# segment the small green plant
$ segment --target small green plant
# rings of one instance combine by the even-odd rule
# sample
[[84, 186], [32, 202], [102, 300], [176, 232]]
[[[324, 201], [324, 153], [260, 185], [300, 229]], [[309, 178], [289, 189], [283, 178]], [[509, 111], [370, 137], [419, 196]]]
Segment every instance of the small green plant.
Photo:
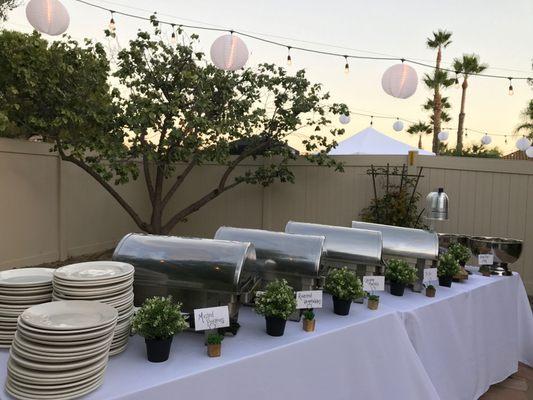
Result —
[[221, 344], [222, 340], [223, 342], [224, 337], [223, 335], [216, 333], [212, 333], [208, 335], [207, 340], [207, 344], [212, 345], [216, 345]]
[[303, 312], [303, 315], [304, 319], [312, 321], [315, 317], [315, 315], [313, 311], [311, 310], [307, 310]]
[[431, 285], [427, 285], [426, 288], [427, 289], [431, 290], [436, 288], [434, 286], [430, 284]]
[[417, 278], [416, 269], [403, 260], [391, 259], [388, 263], [385, 273], [385, 277], [391, 282], [394, 282], [406, 285], [414, 282]]
[[455, 259], [458, 263], [465, 263], [470, 259], [471, 255], [471, 250], [467, 247], [458, 243], [452, 243], [448, 248], [447, 254], [451, 254]]
[[379, 301], [379, 295], [371, 294], [368, 295], [368, 300], [377, 301]]
[[325, 285], [325, 289], [327, 292], [341, 300], [351, 301], [363, 297], [364, 293], [361, 282], [354, 272], [350, 271], [346, 266], [341, 269], [331, 269], [326, 277]]
[[132, 327], [135, 332], [148, 339], [162, 340], [171, 337], [189, 327], [186, 317], [181, 312], [181, 303], [173, 303], [171, 295], [170, 297], [154, 297], [146, 299], [141, 307], [134, 316], [132, 322]]
[[286, 280], [284, 279], [274, 281], [268, 284], [263, 294], [256, 299], [255, 309], [258, 314], [270, 317], [278, 317], [286, 320], [296, 309], [296, 301], [293, 288], [289, 286]]
[[460, 272], [460, 267], [458, 262], [452, 254], [447, 253], [442, 255], [441, 255], [439, 259], [439, 263], [437, 272], [439, 277], [452, 277]]

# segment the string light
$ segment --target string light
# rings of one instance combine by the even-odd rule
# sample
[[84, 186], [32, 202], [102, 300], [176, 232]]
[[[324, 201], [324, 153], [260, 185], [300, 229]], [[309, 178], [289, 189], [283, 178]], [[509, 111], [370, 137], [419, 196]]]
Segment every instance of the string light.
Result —
[[454, 86], [455, 88], [459, 88], [460, 87], [459, 82], [458, 75], [458, 71], [455, 71], [455, 75]]
[[373, 120], [374, 116], [370, 116], [371, 120], [370, 121], [370, 126], [374, 125], [373, 124]]
[[512, 96], [514, 94], [514, 90], [512, 84], [512, 77], [507, 78], [509, 79], [509, 85], [508, 92], [509, 96]]
[[344, 56], [345, 60], [344, 73], [347, 74], [349, 73], [349, 69], [348, 56], [346, 55]]
[[288, 52], [287, 59], [287, 65], [290, 66], [292, 65], [292, 60], [290, 52], [291, 51], [291, 47], [289, 45], [287, 48]]
[[114, 18], [114, 11], [110, 10], [111, 15], [111, 19], [110, 19], [108, 27], [110, 32], [113, 33], [117, 32], [116, 31], [116, 26]]
[[508, 143], [507, 136], [506, 134], [505, 136], [505, 141], [504, 141], [506, 145]]
[[177, 41], [176, 37], [175, 28], [175, 24], [170, 25], [172, 26], [172, 29], [171, 42], [174, 46], [175, 45]]

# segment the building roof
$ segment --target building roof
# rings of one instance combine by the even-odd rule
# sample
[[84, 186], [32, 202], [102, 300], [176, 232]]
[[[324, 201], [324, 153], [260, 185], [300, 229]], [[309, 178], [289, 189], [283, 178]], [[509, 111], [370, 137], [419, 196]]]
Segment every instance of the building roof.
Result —
[[533, 158], [528, 158], [525, 152], [525, 151], [518, 150], [501, 157], [503, 158], [502, 159], [522, 160], [528, 160], [533, 161]]

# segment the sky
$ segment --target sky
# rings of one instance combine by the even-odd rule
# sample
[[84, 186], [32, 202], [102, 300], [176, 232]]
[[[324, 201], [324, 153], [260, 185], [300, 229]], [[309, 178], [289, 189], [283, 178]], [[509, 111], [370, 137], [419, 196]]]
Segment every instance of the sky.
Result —
[[[170, 22], [226, 28], [254, 34], [290, 45], [356, 55], [381, 55], [402, 57], [434, 64], [435, 51], [427, 48], [424, 41], [434, 30], [445, 29], [453, 33], [451, 45], [444, 50], [442, 63], [446, 66], [464, 53], [475, 53], [491, 67], [485, 73], [518, 77], [533, 77], [533, 0], [514, 0], [505, 2], [500, 0], [412, 0], [408, 1], [386, 0], [340, 0], [333, 2], [313, 0], [227, 0], [223, 2], [212, 0], [192, 1], [88, 0], [106, 8], [147, 16], [155, 10], [161, 18]], [[388, 61], [350, 60], [350, 74], [343, 74], [345, 59], [293, 51], [290, 70], [305, 69], [310, 80], [321, 83], [334, 101], [346, 103], [352, 112], [392, 116], [412, 120], [427, 120], [429, 114], [420, 107], [431, 93], [420, 80], [416, 93], [407, 99], [396, 99], [386, 94], [381, 87], [381, 76], [386, 69], [396, 62]], [[533, 88], [524, 81], [513, 81], [514, 95], [508, 96], [508, 80], [471, 77], [467, 93], [465, 127], [491, 134], [493, 141], [489, 147], [498, 146], [505, 154], [514, 151], [517, 138], [514, 129], [521, 121], [521, 112], [533, 96]], [[109, 12], [93, 8], [73, 0], [61, 0], [70, 13], [71, 21], [67, 33], [77, 40], [87, 37], [107, 43], [110, 48], [116, 48], [117, 43], [109, 43], [103, 32], [111, 18]], [[244, 38], [251, 53], [247, 65], [251, 67], [264, 62], [286, 66], [287, 49]], [[148, 29], [146, 22], [115, 15], [118, 45], [124, 47], [139, 29]], [[452, 121], [446, 124], [450, 133], [449, 145], [454, 146], [461, 95], [460, 89], [450, 88], [443, 93], [450, 99]], [[398, 133], [391, 128], [394, 120], [375, 118], [373, 126], [380, 131], [415, 146], [419, 139], [411, 136], [405, 131]], [[28, 32], [32, 29], [25, 16], [25, 2], [11, 13], [5, 28]], [[337, 125], [346, 129], [345, 138], [369, 126], [370, 118], [353, 115], [348, 125]], [[222, 33], [186, 29], [186, 33], [200, 33], [200, 48], [208, 54], [212, 41]], [[479, 144], [482, 135], [469, 131], [465, 145]], [[423, 138], [423, 148], [431, 150], [431, 136]], [[414, 66], [420, 79], [430, 69]]]

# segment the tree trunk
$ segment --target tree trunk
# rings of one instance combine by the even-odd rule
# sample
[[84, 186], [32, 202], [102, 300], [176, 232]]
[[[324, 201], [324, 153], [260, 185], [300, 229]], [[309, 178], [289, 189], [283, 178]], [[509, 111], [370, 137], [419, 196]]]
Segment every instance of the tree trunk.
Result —
[[422, 134], [419, 135], [418, 148], [421, 149], [422, 149]]
[[[438, 155], [439, 143], [438, 135], [441, 129], [441, 123], [442, 105], [439, 84], [436, 84], [434, 90], [434, 96], [433, 103], [434, 107], [433, 122], [433, 132], [432, 151]], [[441, 48], [439, 45], [437, 56], [435, 74], [439, 71], [441, 62], [442, 54]]]
[[465, 76], [462, 86], [462, 91], [461, 104], [458, 122], [457, 139], [456, 151], [456, 155], [461, 156], [463, 148], [463, 134], [465, 114], [465, 109], [466, 91], [468, 86], [467, 77]]

